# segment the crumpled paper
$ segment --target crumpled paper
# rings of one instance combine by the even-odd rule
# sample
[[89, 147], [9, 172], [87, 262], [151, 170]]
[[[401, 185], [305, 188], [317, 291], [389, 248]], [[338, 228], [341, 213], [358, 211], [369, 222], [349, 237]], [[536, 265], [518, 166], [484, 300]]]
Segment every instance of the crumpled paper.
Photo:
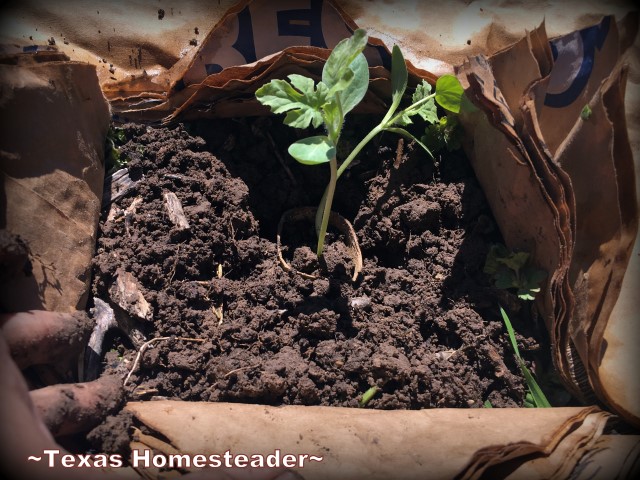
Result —
[[109, 122], [109, 107], [100, 89], [94, 67], [85, 63], [70, 61], [65, 55], [46, 51], [10, 57], [12, 64], [0, 64], [0, 104], [2, 123], [0, 134], [0, 228], [21, 239], [28, 249], [28, 263], [3, 282], [0, 288], [0, 308], [6, 311], [23, 311], [35, 309], [55, 311], [84, 310], [88, 296], [91, 262], [94, 251], [98, 218], [100, 212], [104, 173], [104, 144]]
[[[584, 461], [586, 465], [585, 451], [604, 459], [616, 458], [600, 472], [601, 478], [623, 478], [617, 475], [635, 468], [632, 461], [617, 463], [618, 456], [625, 457], [640, 448], [640, 436], [626, 436], [624, 442], [611, 442], [602, 433], [610, 414], [593, 407], [576, 408], [531, 409], [526, 411], [527, 421], [523, 422], [522, 409], [436, 409], [407, 412], [341, 408], [291, 406], [277, 407], [240, 404], [168, 401], [130, 402], [125, 409], [134, 415], [134, 426], [138, 429], [133, 436], [131, 446], [141, 457], [147, 449], [156, 454], [221, 455], [228, 450], [233, 454], [270, 455], [277, 448], [283, 454], [321, 456], [321, 461], [307, 461], [299, 471], [306, 479], [426, 479], [533, 478], [566, 479]], [[152, 434], [142, 434], [141, 427]]]
[[551, 41], [546, 36], [544, 23], [513, 46], [490, 57], [478, 56], [471, 58], [460, 67], [458, 74], [469, 97], [481, 110], [461, 117], [467, 133], [466, 149], [509, 248], [529, 251], [536, 266], [550, 272], [538, 303], [550, 333], [555, 363], [569, 388], [585, 399], [596, 397], [632, 422], [639, 423], [640, 411], [636, 401], [630, 401], [629, 386], [620, 385], [614, 390], [607, 390], [600, 380], [600, 362], [607, 349], [637, 350], [637, 344], [610, 345], [603, 336], [608, 320], [619, 295], [638, 229], [638, 212], [633, 157], [628, 138], [624, 113], [624, 97], [628, 69], [621, 60], [622, 53], [637, 31], [637, 16], [626, 17], [619, 27], [610, 15], [594, 25]]

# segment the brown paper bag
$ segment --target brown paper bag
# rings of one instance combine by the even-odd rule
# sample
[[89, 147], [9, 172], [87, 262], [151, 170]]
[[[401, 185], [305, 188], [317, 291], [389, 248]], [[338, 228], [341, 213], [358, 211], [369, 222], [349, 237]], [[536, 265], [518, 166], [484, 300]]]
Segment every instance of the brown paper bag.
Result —
[[23, 311], [33, 309], [57, 311], [72, 311], [85, 308], [88, 294], [91, 260], [94, 250], [98, 217], [101, 206], [104, 171], [104, 144], [109, 122], [109, 109], [98, 84], [94, 66], [72, 61], [55, 54], [45, 52], [9, 57], [0, 66], [0, 98], [2, 126], [0, 133], [0, 228], [19, 238], [26, 246], [28, 258], [0, 287], [0, 307], [6, 311]]
[[[620, 45], [627, 45], [637, 18], [629, 16], [621, 23], [626, 36], [621, 40], [614, 19], [606, 16], [597, 24], [547, 43], [543, 24], [512, 47], [489, 58], [473, 58], [460, 68], [459, 75], [470, 98], [483, 111], [462, 117], [475, 142], [467, 142], [467, 150], [507, 243], [512, 248], [530, 251], [536, 264], [550, 273], [540, 305], [551, 336], [554, 360], [567, 385], [587, 399], [594, 395], [633, 422], [638, 422], [640, 412], [620, 384], [616, 391], [604, 388], [599, 375], [600, 362], [607, 347], [604, 332], [620, 291], [638, 229], [638, 214], [633, 159], [626, 131], [624, 111], [624, 89], [627, 71], [620, 61]], [[499, 147], [497, 155], [489, 146], [508, 143], [514, 147]], [[547, 221], [536, 219], [542, 212], [546, 212]], [[634, 350], [633, 343], [616, 347]], [[615, 399], [626, 398], [624, 407]], [[554, 58], [550, 64], [549, 47]], [[526, 202], [513, 201], [518, 196]], [[511, 150], [519, 154], [504, 155]]]
[[[168, 401], [128, 403], [126, 410], [134, 415], [135, 431], [131, 446], [141, 465], [156, 455], [172, 456], [223, 455], [227, 450], [233, 455], [273, 455], [277, 447], [281, 459], [285, 454], [308, 455], [301, 466], [292, 467], [308, 479], [452, 479], [500, 478], [513, 471], [511, 478], [567, 478], [581, 461], [586, 461], [592, 449], [602, 438], [602, 431], [609, 415], [594, 408], [529, 409], [527, 427], [523, 428], [520, 409], [481, 409], [469, 410], [447, 409], [412, 411], [382, 411], [328, 407], [308, 407], [294, 406], [276, 407], [240, 404]], [[613, 478], [630, 467], [609, 459], [631, 454], [639, 447], [640, 437], [628, 437], [626, 442], [615, 446], [622, 450], [601, 450], [602, 462], [607, 464], [606, 474]], [[183, 464], [185, 471], [194, 471], [194, 467]], [[144, 435], [139, 429], [154, 433]], [[464, 442], [459, 436], [464, 431]]]
[[[358, 27], [343, 11], [338, 4], [330, 0], [312, 3], [300, 1], [283, 6], [275, 2], [244, 0], [228, 11], [206, 37], [188, 65], [177, 63], [163, 79], [171, 82], [165, 97], [159, 91], [160, 78], [151, 82], [146, 78], [109, 84], [103, 87], [114, 111], [116, 121], [178, 122], [207, 118], [267, 114], [270, 110], [255, 100], [255, 90], [274, 78], [283, 78], [292, 72], [319, 78], [325, 60], [333, 47], [342, 39], [347, 37]], [[382, 112], [390, 91], [389, 72], [392, 57], [389, 50], [380, 39], [369, 37], [369, 45], [364, 52], [370, 66], [371, 88], [355, 111], [359, 113]], [[436, 76], [428, 71], [417, 68], [409, 62], [410, 85], [415, 86], [423, 78], [434, 84]]]

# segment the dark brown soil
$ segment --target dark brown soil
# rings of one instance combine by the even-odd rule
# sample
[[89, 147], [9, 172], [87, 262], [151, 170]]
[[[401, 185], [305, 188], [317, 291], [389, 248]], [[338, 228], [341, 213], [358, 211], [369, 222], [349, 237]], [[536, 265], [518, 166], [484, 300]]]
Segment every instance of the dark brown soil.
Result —
[[[364, 269], [356, 282], [350, 281], [352, 266], [339, 235], [329, 234], [325, 265], [317, 262], [312, 224], [289, 225], [284, 234], [286, 258], [298, 269], [320, 275], [315, 281], [284, 270], [276, 259], [275, 236], [280, 214], [293, 207], [317, 205], [329, 175], [327, 166], [301, 166], [287, 156], [286, 149], [298, 132], [279, 124], [279, 119], [262, 118], [206, 122], [162, 130], [133, 124], [124, 126], [128, 142], [121, 148], [137, 186], [112, 205], [113, 213], [130, 206], [135, 197], [143, 199], [135, 213], [107, 220], [107, 207], [101, 223], [94, 270], [93, 295], [107, 301], [119, 267], [134, 275], [153, 310], [153, 322], [139, 322], [148, 339], [164, 336], [176, 337], [150, 345], [127, 386], [131, 399], [146, 399], [153, 395], [191, 400], [357, 407], [362, 394], [373, 385], [380, 389], [367, 407], [389, 409], [444, 407], [480, 407], [487, 399], [495, 406], [522, 406], [525, 388], [497, 310], [504, 293], [496, 291], [481, 271], [489, 245], [500, 238], [482, 193], [464, 156], [452, 155], [435, 163], [420, 151], [399, 144], [389, 133], [362, 154], [360, 162], [341, 177], [333, 208], [354, 224], [364, 256]], [[191, 229], [181, 231], [170, 222], [162, 200], [164, 192], [174, 192], [182, 204]], [[128, 341], [113, 342], [105, 348], [118, 350], [122, 355], [107, 355], [109, 370], [121, 362], [130, 369], [137, 350]], [[533, 338], [518, 337], [525, 355], [538, 347]], [[366, 129], [370, 119], [352, 119], [351, 130]], [[517, 331], [532, 332], [514, 317]], [[202, 343], [183, 341], [177, 337], [205, 339]]]

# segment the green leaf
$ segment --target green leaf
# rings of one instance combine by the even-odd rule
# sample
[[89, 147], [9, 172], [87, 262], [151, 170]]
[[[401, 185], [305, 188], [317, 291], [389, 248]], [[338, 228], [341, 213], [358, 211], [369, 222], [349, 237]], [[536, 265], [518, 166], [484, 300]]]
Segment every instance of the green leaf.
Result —
[[311, 108], [301, 108], [287, 112], [283, 123], [294, 128], [307, 128], [311, 123], [316, 128], [321, 125], [323, 120], [321, 114]]
[[529, 258], [529, 253], [525, 252], [513, 252], [506, 256], [500, 258], [496, 258], [496, 261], [505, 265], [516, 272], [519, 272], [522, 267], [526, 264]]
[[289, 74], [288, 77], [291, 84], [294, 87], [305, 96], [312, 98], [315, 92], [315, 83], [313, 79], [297, 74]]
[[439, 78], [436, 83], [436, 94], [435, 98], [437, 103], [444, 108], [455, 113], [459, 113], [462, 101], [464, 91], [458, 79], [453, 75], [447, 74], [449, 75], [444, 75]]
[[[526, 366], [520, 354], [515, 336], [515, 332], [511, 323], [506, 313], [502, 307], [500, 307], [500, 312], [507, 330], [510, 341], [515, 353], [518, 364], [525, 378], [531, 397], [527, 399], [530, 403], [532, 400], [533, 406], [539, 408], [550, 408], [551, 406], [529, 369]], [[525, 400], [525, 405], [528, 403]]]
[[519, 289], [517, 294], [518, 298], [524, 301], [531, 301], [535, 300], [535, 296], [531, 290], [521, 289]]
[[288, 150], [289, 154], [299, 162], [306, 165], [315, 165], [328, 162], [335, 156], [335, 147], [326, 136], [312, 136], [295, 142], [291, 144]]
[[361, 102], [367, 92], [369, 84], [369, 73], [368, 64], [364, 54], [360, 53], [349, 66], [350, 69], [353, 73], [353, 79], [345, 89], [340, 94], [340, 99], [342, 106], [342, 113], [345, 115]]
[[502, 307], [500, 307], [500, 311], [503, 321], [505, 324], [511, 344], [515, 352], [517, 359], [521, 359], [520, 353], [518, 348], [514, 330], [509, 318], [506, 313]]
[[111, 139], [115, 143], [119, 145], [123, 145], [127, 141], [126, 136], [122, 128], [114, 127], [110, 127], [107, 134], [107, 138]]
[[516, 273], [512, 271], [505, 268], [502, 268], [493, 275], [496, 288], [501, 289], [508, 289], [516, 287], [517, 283], [517, 278]]
[[483, 403], [483, 407], [486, 408], [493, 408], [493, 407], [490, 401], [488, 400], [487, 400]]
[[524, 377], [530, 392], [533, 399], [533, 402], [536, 408], [551, 408], [551, 405], [540, 387], [530, 371], [526, 366], [522, 360], [520, 359], [519, 363]]
[[413, 123], [410, 117], [411, 117], [411, 113], [406, 110], [402, 110], [395, 119], [393, 123], [393, 125], [401, 126], [405, 126], [409, 125]]
[[[307, 128], [311, 123], [316, 128], [323, 124], [321, 108], [326, 101], [328, 90], [321, 81], [315, 89], [313, 80], [293, 73], [289, 77], [291, 84], [285, 80], [275, 79], [259, 88], [256, 92], [256, 97], [262, 104], [270, 107], [272, 112], [277, 114], [289, 112], [285, 118], [284, 123], [295, 128]], [[294, 86], [300, 90], [296, 90]]]
[[432, 91], [432, 86], [427, 82], [423, 79], [419, 85], [418, 84], [412, 96], [412, 103], [416, 103], [431, 95]]
[[356, 58], [366, 47], [368, 35], [364, 29], [357, 29], [351, 37], [342, 40], [334, 47], [323, 68], [322, 77], [322, 81], [330, 88], [342, 80], [345, 75], [350, 75], [350, 66]]
[[462, 131], [457, 118], [453, 113], [442, 117], [438, 122], [427, 126], [425, 134], [422, 138], [423, 142], [433, 151], [437, 152], [446, 149], [450, 152], [460, 149], [462, 144]]
[[511, 252], [503, 245], [497, 244], [492, 246], [487, 256], [484, 267], [484, 272], [492, 276], [496, 287], [502, 289], [509, 289], [513, 288], [517, 289], [517, 295], [521, 300], [530, 301], [535, 299], [536, 294], [540, 292], [540, 283], [548, 276], [546, 272], [529, 265], [530, 259], [530, 254], [526, 252]]
[[[437, 110], [433, 96], [411, 114], [417, 114], [424, 120], [430, 123], [434, 123], [438, 121]], [[421, 84], [418, 85], [412, 97], [412, 103], [414, 104], [430, 96], [432, 91], [432, 86], [424, 80], [422, 80]]]
[[487, 274], [492, 275], [497, 273], [501, 266], [496, 259], [504, 255], [503, 251], [506, 251], [506, 247], [500, 244], [495, 244], [491, 246], [486, 258], [484, 267], [483, 271]]
[[388, 112], [384, 118], [390, 118], [399, 106], [407, 86], [408, 73], [405, 61], [400, 48], [395, 44], [392, 50], [392, 68], [391, 75], [392, 97], [392, 103]]
[[330, 140], [334, 145], [338, 144], [339, 139], [344, 119], [343, 113], [338, 103], [339, 102], [328, 102], [323, 106], [324, 120], [328, 135]]
[[524, 408], [536, 408], [535, 402], [533, 397], [530, 391], [527, 391], [526, 395], [525, 396], [524, 405], [523, 403]]
[[273, 113], [283, 113], [294, 108], [298, 108], [298, 104], [300, 104], [303, 98], [302, 94], [294, 89], [287, 81], [279, 79], [275, 79], [256, 90], [255, 96], [262, 104], [270, 107]]
[[591, 117], [592, 113], [592, 110], [589, 105], [585, 105], [581, 111], [580, 115], [581, 119], [586, 121], [587, 120]]
[[354, 73], [352, 69], [348, 68], [345, 72], [343, 76], [329, 89], [329, 96], [334, 97], [338, 94], [340, 94], [350, 86], [354, 79]]

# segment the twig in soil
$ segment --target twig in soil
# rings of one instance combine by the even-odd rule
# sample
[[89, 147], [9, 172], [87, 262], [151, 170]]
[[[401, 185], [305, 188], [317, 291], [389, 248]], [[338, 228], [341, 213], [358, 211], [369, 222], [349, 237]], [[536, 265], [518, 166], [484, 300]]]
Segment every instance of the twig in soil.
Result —
[[[218, 326], [222, 324], [223, 320], [223, 303], [221, 303], [219, 307], [212, 306], [211, 309], [215, 315], [218, 319]], [[219, 279], [223, 277], [223, 271], [222, 264], [218, 264], [216, 274], [218, 279]]]
[[141, 346], [146, 340], [145, 336], [140, 327], [139, 323], [126, 312], [120, 309], [115, 310], [107, 303], [96, 297], [94, 300], [94, 306], [91, 310], [95, 323], [84, 355], [84, 368], [80, 370], [80, 381], [91, 381], [98, 378], [100, 371], [102, 354], [105, 347], [104, 340], [107, 331], [113, 328], [119, 329], [132, 343], [136, 347]]
[[222, 324], [223, 322], [223, 310], [222, 305], [219, 307], [212, 306], [211, 309], [215, 315], [218, 319], [218, 326]]
[[158, 390], [155, 388], [144, 388], [136, 387], [136, 390], [134, 391], [134, 395], [139, 396], [139, 397], [151, 394], [157, 394]]
[[189, 230], [190, 226], [186, 216], [185, 216], [181, 202], [173, 192], [164, 192], [163, 197], [164, 197], [165, 205], [170, 221], [180, 230]]
[[179, 244], [174, 258], [175, 258], [169, 277], [168, 281], [168, 285], [171, 285], [171, 283], [175, 275], [180, 251], [180, 244]]
[[123, 386], [126, 386], [131, 376], [136, 369], [142, 355], [147, 348], [153, 343], [160, 341], [165, 341], [173, 339], [183, 341], [204, 342], [205, 339], [192, 338], [180, 337], [158, 337], [148, 341], [142, 345], [137, 354], [132, 367], [124, 381]]
[[278, 160], [287, 174], [291, 181], [294, 186], [297, 186], [297, 182], [295, 178], [290, 170], [286, 164], [275, 143], [272, 137], [267, 130], [266, 135]]
[[136, 212], [137, 208], [142, 202], [142, 197], [136, 197], [132, 202], [129, 207], [124, 210], [124, 215], [125, 229], [127, 236], [130, 236], [130, 228], [133, 221], [133, 218]]
[[397, 170], [402, 162], [403, 158], [404, 150], [404, 138], [400, 137], [397, 142], [396, 155], [393, 167]]
[[105, 177], [105, 187], [103, 192], [102, 203], [103, 209], [124, 196], [138, 183], [138, 181], [134, 181], [129, 177], [128, 168], [123, 168]]
[[224, 378], [227, 378], [233, 374], [234, 374], [240, 371], [246, 370], [250, 370], [255, 368], [259, 366], [260, 364], [258, 363], [250, 366], [241, 367], [236, 369], [234, 369], [228, 372], [224, 375]]

